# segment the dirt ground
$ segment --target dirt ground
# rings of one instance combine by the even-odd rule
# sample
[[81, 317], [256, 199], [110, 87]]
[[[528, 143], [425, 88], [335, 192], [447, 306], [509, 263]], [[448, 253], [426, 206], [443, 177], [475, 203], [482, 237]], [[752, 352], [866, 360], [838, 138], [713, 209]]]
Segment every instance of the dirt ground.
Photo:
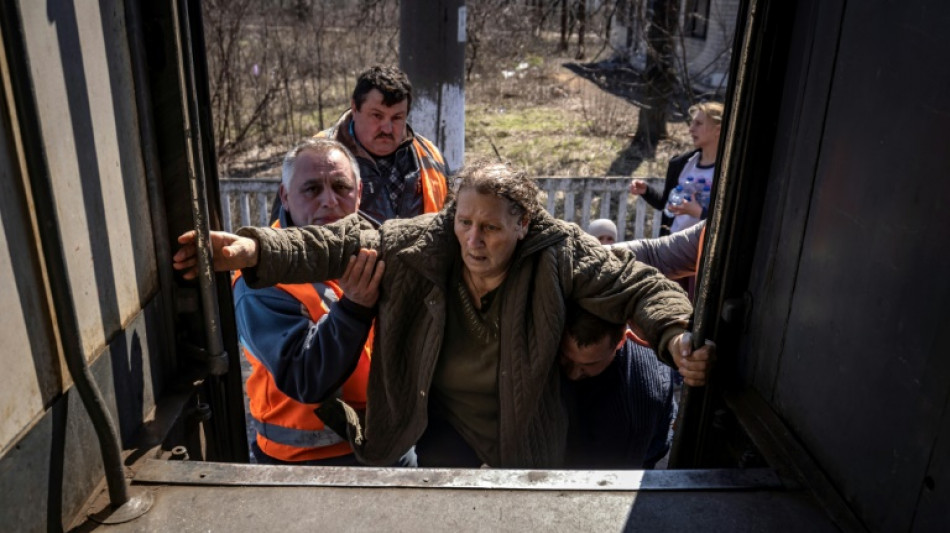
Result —
[[689, 149], [691, 145], [685, 120], [679, 115], [673, 115], [668, 123], [669, 137], [661, 142], [653, 154], [641, 154], [631, 143], [637, 124], [636, 83], [631, 78], [630, 71], [609, 63], [583, 65], [565, 58], [553, 57], [531, 62], [520, 62], [509, 69], [501, 68], [497, 72], [487, 72], [467, 84], [466, 135], [466, 157], [489, 156], [497, 152], [539, 177], [554, 176], [576, 177], [593, 176], [658, 176], [665, 172], [666, 162], [673, 156]]

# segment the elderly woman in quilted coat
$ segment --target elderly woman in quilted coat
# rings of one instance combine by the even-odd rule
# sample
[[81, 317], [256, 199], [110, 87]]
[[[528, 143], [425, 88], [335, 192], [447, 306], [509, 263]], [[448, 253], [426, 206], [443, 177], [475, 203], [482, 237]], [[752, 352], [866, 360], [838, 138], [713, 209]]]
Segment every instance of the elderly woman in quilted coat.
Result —
[[[356, 214], [329, 225], [283, 229], [241, 228], [236, 235], [212, 231], [211, 246], [215, 270], [241, 270], [251, 286], [322, 281], [341, 277], [352, 256], [374, 250], [381, 273], [366, 412], [358, 413], [341, 402], [324, 402], [318, 414], [331, 428], [346, 433], [358, 458], [368, 464], [389, 465], [416, 443], [420, 466], [489, 466], [511, 468], [559, 467], [565, 454], [567, 418], [560, 399], [558, 353], [565, 322], [565, 302], [571, 300], [608, 322], [635, 324], [663, 361], [679, 369], [689, 385], [703, 385], [710, 364], [706, 348], [694, 350], [685, 334], [692, 308], [681, 288], [625, 251], [610, 252], [576, 225], [553, 218], [541, 207], [535, 182], [505, 163], [484, 162], [465, 167], [454, 180], [453, 196], [439, 213], [389, 221], [375, 230]], [[182, 234], [174, 265], [188, 278], [196, 276], [194, 232]], [[441, 459], [438, 448], [453, 442], [468, 451]]]

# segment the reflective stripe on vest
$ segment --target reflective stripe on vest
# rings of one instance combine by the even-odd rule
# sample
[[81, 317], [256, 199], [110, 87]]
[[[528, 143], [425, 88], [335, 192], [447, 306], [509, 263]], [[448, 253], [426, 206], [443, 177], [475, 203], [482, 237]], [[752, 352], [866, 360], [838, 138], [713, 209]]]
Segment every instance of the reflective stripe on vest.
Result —
[[252, 418], [252, 425], [257, 433], [267, 439], [282, 444], [299, 448], [314, 448], [330, 446], [345, 441], [331, 429], [315, 430], [307, 430], [285, 427], [268, 423]]
[[[258, 430], [257, 441], [263, 452], [276, 459], [293, 462], [321, 459], [346, 455], [352, 452], [349, 443], [324, 426], [314, 411], [319, 405], [298, 402], [282, 393], [277, 387], [273, 377], [264, 365], [245, 347], [244, 352], [252, 367], [252, 372], [246, 384], [254, 427]], [[355, 370], [342, 386], [342, 399], [359, 409], [366, 404], [366, 388], [370, 363], [373, 329], [364, 346]], [[311, 322], [317, 323], [329, 310], [313, 284], [279, 284], [274, 286], [286, 292], [302, 303]], [[332, 290], [338, 298], [342, 296], [342, 292], [335, 282], [327, 281], [323, 285]], [[239, 270], [234, 276], [232, 284], [242, 275]], [[271, 226], [280, 228], [279, 221]]]
[[[318, 447], [300, 446], [299, 432], [331, 432], [314, 413], [319, 404], [304, 404], [289, 398], [278, 390], [271, 374], [246, 348], [244, 353], [247, 360], [251, 363], [252, 371], [246, 382], [246, 386], [251, 414], [254, 420], [270, 420], [265, 432], [257, 431], [256, 440], [261, 450], [270, 457], [289, 462], [309, 461], [342, 456], [352, 453], [349, 443], [345, 441]], [[257, 421], [251, 424], [257, 427]], [[281, 428], [287, 431], [276, 430]]]

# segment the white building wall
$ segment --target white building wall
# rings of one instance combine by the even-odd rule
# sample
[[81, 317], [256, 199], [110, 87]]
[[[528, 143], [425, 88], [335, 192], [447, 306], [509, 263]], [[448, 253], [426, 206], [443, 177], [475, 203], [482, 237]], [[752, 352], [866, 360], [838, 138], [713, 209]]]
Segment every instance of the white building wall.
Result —
[[[694, 84], [703, 88], [724, 90], [729, 70], [732, 46], [739, 6], [739, 0], [711, 0], [708, 26], [705, 38], [683, 37], [684, 51], [678, 50], [676, 58], [677, 69], [682, 73], [684, 54], [686, 62], [685, 69]], [[646, 55], [646, 27], [636, 27], [635, 32], [635, 40], [629, 61], [634, 68], [641, 69], [645, 67]], [[619, 54], [626, 48], [627, 26], [618, 21], [611, 32], [610, 41], [611, 48]], [[682, 28], [685, 15], [685, 0], [681, 2], [681, 15], [680, 24]], [[644, 10], [647, 0], [631, 0], [640, 2], [639, 10]]]
[[729, 68], [734, 35], [739, 4], [738, 0], [712, 0], [710, 6], [709, 20], [705, 39], [689, 37], [684, 37], [686, 52], [687, 63], [686, 67], [688, 74], [694, 83], [715, 89], [720, 86], [724, 90]]

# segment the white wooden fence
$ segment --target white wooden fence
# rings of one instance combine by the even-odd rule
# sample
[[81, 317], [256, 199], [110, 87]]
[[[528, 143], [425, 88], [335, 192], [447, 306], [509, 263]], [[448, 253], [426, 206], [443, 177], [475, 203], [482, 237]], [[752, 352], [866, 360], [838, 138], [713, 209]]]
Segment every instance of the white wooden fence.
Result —
[[[657, 236], [660, 228], [661, 212], [652, 208], [641, 198], [628, 194], [630, 178], [612, 177], [557, 178], [538, 178], [538, 183], [543, 193], [542, 202], [551, 214], [564, 220], [577, 223], [585, 229], [593, 218], [609, 218], [618, 225], [618, 241]], [[225, 229], [229, 231], [245, 225], [265, 226], [269, 224], [270, 213], [279, 183], [278, 178], [246, 179], [232, 179], [224, 178], [219, 181], [222, 211]]]

